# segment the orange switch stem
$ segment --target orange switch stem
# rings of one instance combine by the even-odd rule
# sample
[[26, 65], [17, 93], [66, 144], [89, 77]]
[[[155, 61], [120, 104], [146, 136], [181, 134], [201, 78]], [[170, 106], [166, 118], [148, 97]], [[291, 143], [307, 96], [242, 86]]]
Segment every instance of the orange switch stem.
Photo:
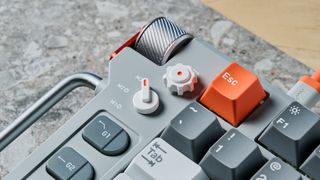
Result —
[[312, 76], [308, 76], [306, 75], [301, 77], [300, 80], [301, 81], [307, 84], [313, 88], [320, 93], [320, 69], [318, 69]]
[[314, 72], [314, 74], [310, 77], [313, 79], [319, 82], [320, 84], [320, 69], [318, 69], [318, 70]]

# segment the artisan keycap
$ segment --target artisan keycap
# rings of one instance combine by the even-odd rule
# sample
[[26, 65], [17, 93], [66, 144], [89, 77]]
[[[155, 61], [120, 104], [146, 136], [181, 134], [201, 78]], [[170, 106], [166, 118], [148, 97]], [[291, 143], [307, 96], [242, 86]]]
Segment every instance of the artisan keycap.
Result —
[[125, 175], [126, 174], [133, 179], [142, 180], [209, 180], [199, 165], [198, 165], [189, 159], [160, 138], [156, 138], [139, 153], [132, 161], [125, 171]]
[[256, 75], [253, 74], [236, 63], [231, 63], [227, 68], [222, 71], [211, 83], [204, 93], [200, 99], [200, 102], [205, 105], [205, 106], [219, 115], [234, 126], [239, 125], [253, 110], [256, 107], [263, 101], [266, 96], [266, 94], [258, 79]]
[[242, 134], [236, 129], [231, 129], [218, 140], [209, 150], [201, 161], [200, 165], [208, 176], [212, 179], [219, 180], [239, 180], [248, 179], [262, 166], [265, 161], [258, 147], [255, 142], [249, 139]]
[[312, 152], [312, 153], [305, 162], [301, 165], [300, 169], [305, 173], [312, 178], [316, 180], [319, 180], [320, 178], [320, 145]]
[[220, 125], [215, 115], [210, 111], [205, 108], [197, 102], [194, 102], [189, 105], [173, 119], [163, 133], [161, 137], [163, 139], [172, 146], [176, 149], [195, 162], [198, 163], [213, 143], [219, 138], [223, 135], [224, 131]]
[[127, 133], [118, 125], [112, 121], [112, 120], [105, 116], [100, 115], [95, 118], [92, 121], [84, 130], [82, 135], [85, 140], [94, 147], [101, 152], [106, 155], [113, 156], [118, 155], [122, 153], [129, 147], [130, 139]]
[[269, 160], [253, 177], [249, 180], [286, 180], [284, 179], [293, 180], [302, 180], [301, 175], [292, 167], [284, 162], [280, 159], [276, 157]]
[[259, 139], [261, 143], [293, 165], [296, 166], [302, 165], [301, 164], [320, 142], [320, 125], [319, 116], [309, 110], [297, 102], [293, 102], [278, 116], [270, 123], [268, 127], [262, 134]]
[[46, 166], [46, 168], [50, 175], [57, 179], [62, 180], [89, 180], [93, 178], [94, 172], [92, 167], [90, 163], [83, 157], [73, 149], [69, 147], [65, 147], [60, 150], [54, 155], [50, 158]]

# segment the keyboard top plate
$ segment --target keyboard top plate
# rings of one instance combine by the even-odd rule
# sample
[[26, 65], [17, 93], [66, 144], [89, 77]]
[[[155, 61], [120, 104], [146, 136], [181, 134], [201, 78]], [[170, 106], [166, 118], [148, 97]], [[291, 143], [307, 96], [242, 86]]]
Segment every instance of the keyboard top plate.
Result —
[[[163, 130], [176, 115], [190, 103], [197, 99], [214, 77], [220, 73], [232, 60], [202, 40], [193, 39], [186, 47], [163, 66], [158, 66], [130, 48], [126, 48], [110, 62], [110, 66], [108, 87], [103, 90], [69, 120], [64, 125], [36, 150], [19, 166], [10, 174], [5, 178], [10, 179], [15, 179], [39, 177], [52, 179], [45, 170], [45, 165], [48, 158], [60, 148], [64, 146], [69, 146], [74, 148], [90, 162], [94, 167], [97, 179], [109, 179], [113, 177], [130, 162], [133, 157], [138, 153]], [[85, 141], [81, 138], [82, 129], [96, 114], [101, 112], [108, 116], [129, 134], [131, 138], [131, 144], [129, 148], [123, 155], [112, 157], [105, 156], [92, 147]], [[256, 138], [261, 131], [266, 127], [268, 123], [288, 105], [294, 100], [280, 90], [272, 86], [262, 78], [259, 78], [264, 88], [270, 95], [266, 102], [252, 113], [249, 118], [236, 129], [251, 139]], [[178, 63], [182, 63], [191, 66], [199, 72], [199, 83], [196, 87], [196, 91], [187, 95], [186, 97], [179, 97], [170, 93], [163, 83], [162, 76], [165, 72], [167, 66], [171, 66]], [[147, 116], [139, 114], [135, 111], [132, 105], [132, 98], [135, 92], [139, 90], [140, 86], [139, 79], [143, 77], [149, 78], [150, 85], [159, 95], [162, 108], [161, 113], [151, 116]], [[221, 125], [226, 131], [234, 127], [219, 118], [218, 119]], [[260, 146], [263, 155], [269, 159], [274, 156], [270, 153]], [[120, 89], [118, 85], [122, 85], [128, 88], [129, 92], [125, 92]]]

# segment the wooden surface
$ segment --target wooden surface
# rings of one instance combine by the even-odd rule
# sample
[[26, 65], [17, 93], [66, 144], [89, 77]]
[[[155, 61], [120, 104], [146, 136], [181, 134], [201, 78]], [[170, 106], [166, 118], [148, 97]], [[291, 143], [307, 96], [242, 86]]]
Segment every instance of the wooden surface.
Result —
[[314, 69], [320, 68], [320, 0], [201, 0], [207, 5], [253, 33], [259, 36], [273, 45], [277, 47], [293, 57], [299, 60], [308, 66]]

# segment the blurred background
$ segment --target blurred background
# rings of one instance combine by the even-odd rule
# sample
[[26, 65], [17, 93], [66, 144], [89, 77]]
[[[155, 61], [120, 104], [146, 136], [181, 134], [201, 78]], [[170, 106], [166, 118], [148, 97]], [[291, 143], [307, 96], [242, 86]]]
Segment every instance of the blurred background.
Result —
[[[206, 5], [214, 6], [214, 2], [224, 1], [176, 0], [165, 0], [159, 1], [143, 0], [110, 0], [106, 1], [78, 0], [34, 0], [30, 1], [16, 0], [0, 0], [0, 131], [7, 126], [22, 112], [52, 87], [55, 83], [74, 72], [85, 71], [93, 72], [104, 77], [108, 77], [108, 62], [106, 57], [136, 32], [141, 27], [154, 18], [160, 16], [164, 16], [171, 20], [196, 37], [204, 39], [245, 67], [250, 68], [256, 73], [264, 77], [275, 86], [285, 91], [291, 88], [302, 74], [309, 74], [313, 72], [311, 69], [269, 44], [261, 38], [246, 30], [251, 28], [239, 26], [222, 15], [221, 8], [217, 8], [221, 14]], [[13, 169], [18, 163], [24, 159], [40, 144], [76, 112], [87, 103], [94, 94], [85, 88], [74, 91], [23, 134], [0, 154], [0, 177], [2, 177]], [[320, 104], [313, 109], [320, 113]], [[237, 19], [239, 24], [246, 25]], [[231, 19], [231, 15], [227, 14]]]

